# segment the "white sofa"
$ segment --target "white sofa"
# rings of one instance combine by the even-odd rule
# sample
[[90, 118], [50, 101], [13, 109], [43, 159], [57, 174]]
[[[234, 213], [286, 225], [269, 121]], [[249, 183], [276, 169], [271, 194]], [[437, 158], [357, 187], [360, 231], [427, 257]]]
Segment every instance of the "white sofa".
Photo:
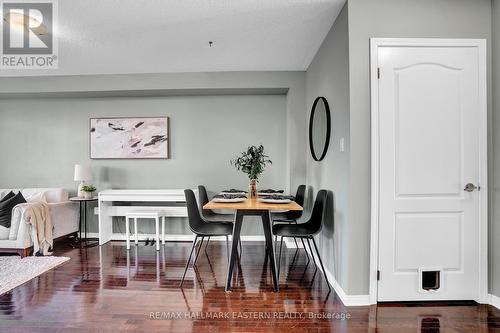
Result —
[[[0, 199], [12, 191], [16, 194], [19, 190], [26, 199], [36, 193], [43, 193], [50, 208], [51, 219], [54, 226], [54, 239], [63, 237], [77, 232], [79, 227], [79, 207], [77, 203], [68, 200], [68, 192], [61, 188], [27, 188], [23, 189], [0, 189]], [[33, 245], [30, 231], [30, 227], [23, 219], [23, 212], [30, 203], [24, 203], [13, 207], [11, 225], [9, 229], [0, 225], [0, 252], [14, 252], [20, 254], [22, 257], [28, 255]]]

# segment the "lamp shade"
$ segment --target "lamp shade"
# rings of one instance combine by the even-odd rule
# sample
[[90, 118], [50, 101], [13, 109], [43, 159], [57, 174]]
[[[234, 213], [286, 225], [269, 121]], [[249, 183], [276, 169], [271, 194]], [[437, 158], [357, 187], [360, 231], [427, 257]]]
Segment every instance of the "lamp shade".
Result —
[[76, 164], [74, 170], [74, 181], [87, 181], [91, 179], [91, 172], [90, 167], [81, 165], [80, 164]]

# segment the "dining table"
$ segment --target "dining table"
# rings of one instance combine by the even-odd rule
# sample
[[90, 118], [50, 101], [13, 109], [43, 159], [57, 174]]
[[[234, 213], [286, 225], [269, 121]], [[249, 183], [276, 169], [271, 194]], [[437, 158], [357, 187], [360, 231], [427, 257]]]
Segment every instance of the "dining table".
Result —
[[231, 284], [235, 262], [238, 256], [238, 244], [240, 240], [240, 236], [243, 220], [245, 216], [256, 216], [261, 217], [265, 239], [265, 254], [268, 258], [271, 266], [273, 285], [275, 291], [279, 291], [279, 287], [275, 256], [273, 246], [271, 212], [294, 211], [300, 211], [304, 209], [294, 201], [286, 203], [271, 203], [262, 201], [258, 198], [248, 198], [241, 202], [216, 202], [213, 199], [203, 206], [203, 209], [218, 210], [231, 210], [236, 211], [232, 237], [232, 241], [229, 262], [225, 289], [227, 292], [231, 291]]

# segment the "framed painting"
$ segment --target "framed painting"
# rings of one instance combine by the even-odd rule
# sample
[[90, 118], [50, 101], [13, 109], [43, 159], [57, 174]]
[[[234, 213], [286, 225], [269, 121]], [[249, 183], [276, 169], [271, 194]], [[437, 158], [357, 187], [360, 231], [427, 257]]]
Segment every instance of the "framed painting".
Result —
[[169, 158], [169, 117], [121, 117], [119, 118], [90, 118], [90, 159], [164, 159]]

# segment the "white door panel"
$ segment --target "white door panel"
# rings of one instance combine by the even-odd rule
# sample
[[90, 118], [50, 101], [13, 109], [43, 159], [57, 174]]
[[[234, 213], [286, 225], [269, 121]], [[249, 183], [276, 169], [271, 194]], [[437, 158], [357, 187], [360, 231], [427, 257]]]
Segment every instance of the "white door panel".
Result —
[[[467, 183], [479, 184], [479, 115], [481, 103], [479, 92], [479, 55], [477, 47], [379, 47], [378, 51], [379, 83], [379, 161], [380, 165], [379, 224], [379, 261], [380, 278], [378, 289], [378, 301], [477, 299], [479, 290], [479, 201], [477, 192], [465, 192], [464, 188]], [[422, 288], [422, 271], [437, 272], [439, 288]]]
[[[395, 108], [396, 180], [396, 193], [398, 197], [437, 195], [456, 195], [461, 193], [460, 188], [462, 177], [460, 168], [461, 160], [459, 145], [454, 144], [460, 140], [460, 129], [461, 117], [459, 112], [460, 104], [459, 90], [460, 84], [460, 71], [433, 64], [419, 64], [394, 71], [396, 102]], [[443, 131], [444, 126], [449, 129]], [[438, 105], [439, 111], [435, 112]], [[434, 77], [440, 77], [437, 81]], [[433, 140], [439, 140], [438, 144]]]

